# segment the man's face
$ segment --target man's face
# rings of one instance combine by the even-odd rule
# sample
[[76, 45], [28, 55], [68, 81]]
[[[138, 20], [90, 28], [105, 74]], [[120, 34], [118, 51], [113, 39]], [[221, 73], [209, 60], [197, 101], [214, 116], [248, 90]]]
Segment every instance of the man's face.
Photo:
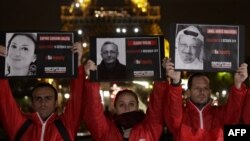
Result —
[[183, 62], [189, 64], [187, 63], [192, 63], [195, 59], [199, 57], [201, 50], [202, 43], [199, 39], [195, 39], [193, 36], [187, 35], [181, 35], [179, 38], [178, 48], [178, 52], [180, 57]]
[[101, 51], [101, 55], [105, 63], [114, 63], [116, 60], [118, 56], [118, 50], [116, 46], [112, 44], [107, 44], [103, 46]]
[[55, 94], [52, 88], [46, 87], [40, 87], [42, 88], [38, 88], [33, 92], [32, 96], [33, 96], [32, 106], [34, 111], [39, 113], [39, 114], [42, 119], [46, 119], [52, 112], [54, 112], [57, 106], [57, 101], [55, 99]]
[[125, 94], [121, 95], [118, 99], [116, 103], [115, 110], [116, 108], [116, 112], [118, 115], [128, 112], [130, 112], [138, 110], [138, 105], [137, 101], [134, 96], [133, 96], [129, 94]]
[[211, 90], [209, 86], [209, 80], [208, 78], [204, 76], [199, 76], [201, 77], [194, 77], [192, 82], [192, 86], [190, 90], [188, 90], [188, 95], [189, 95], [191, 100], [196, 104], [201, 104], [199, 105], [207, 103], [210, 98]]

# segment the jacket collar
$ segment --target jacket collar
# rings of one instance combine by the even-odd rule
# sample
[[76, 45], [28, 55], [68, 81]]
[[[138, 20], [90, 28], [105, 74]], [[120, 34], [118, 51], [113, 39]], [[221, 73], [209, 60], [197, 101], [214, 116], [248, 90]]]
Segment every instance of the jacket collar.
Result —
[[189, 99], [187, 101], [187, 107], [191, 109], [193, 111], [198, 111], [196, 112], [202, 111], [206, 111], [210, 109], [211, 109], [212, 105], [211, 107], [212, 101], [211, 99], [201, 110]]
[[54, 120], [57, 119], [58, 119], [58, 115], [55, 113], [53, 113], [48, 117], [46, 121], [43, 121], [38, 112], [33, 112], [32, 114], [31, 112], [30, 118], [33, 119], [31, 120], [37, 124], [45, 124], [43, 123], [49, 124], [54, 123]]

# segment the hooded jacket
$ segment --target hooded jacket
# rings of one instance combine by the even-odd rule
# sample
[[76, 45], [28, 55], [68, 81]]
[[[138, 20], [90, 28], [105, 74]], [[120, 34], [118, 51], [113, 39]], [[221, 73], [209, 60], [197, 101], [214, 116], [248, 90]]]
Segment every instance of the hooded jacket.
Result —
[[250, 86], [247, 91], [246, 98], [245, 99], [243, 108], [242, 113], [242, 121], [246, 124], [250, 125], [250, 111], [249, 113], [250, 105]]
[[[87, 88], [88, 86], [87, 92], [84, 92], [84, 100], [82, 110], [83, 108], [83, 120], [86, 124], [92, 136], [95, 141], [124, 141], [123, 136], [116, 124], [114, 118], [105, 115], [99, 92], [99, 85], [96, 83], [91, 83], [85, 82]], [[147, 112], [143, 120], [139, 123], [133, 126], [130, 132], [128, 141], [158, 141], [162, 132], [163, 126], [162, 103], [164, 93], [168, 90], [168, 84], [158, 82], [154, 84], [154, 88], [150, 96], [150, 102], [147, 109]]]
[[78, 78], [71, 81], [71, 87], [70, 85], [71, 92], [71, 96], [66, 105], [65, 110], [61, 115], [54, 113], [51, 114], [46, 121], [43, 121], [37, 112], [28, 114], [24, 114], [20, 109], [14, 99], [10, 88], [7, 80], [0, 79], [0, 83], [1, 87], [0, 92], [0, 110], [1, 122], [5, 130], [8, 135], [10, 141], [13, 141], [15, 137], [17, 132], [23, 124], [28, 118], [32, 120], [31, 124], [22, 136], [21, 141], [30, 141], [28, 140], [37, 141], [64, 141], [60, 134], [54, 122], [56, 119], [60, 119], [67, 130], [71, 141], [73, 141], [79, 128], [80, 122], [80, 105], [81, 101], [82, 91], [84, 80], [84, 72], [82, 67], [78, 67]]
[[173, 135], [175, 141], [224, 141], [223, 129], [225, 124], [235, 124], [239, 123], [240, 119], [240, 115], [239, 111], [241, 111], [242, 105], [245, 95], [246, 89], [243, 84], [240, 89], [233, 87], [232, 86], [226, 105], [216, 107], [211, 105], [212, 103], [210, 102], [207, 104], [200, 110], [189, 100], [187, 100], [186, 106], [183, 106], [182, 92], [182, 88], [178, 87], [170, 86], [172, 91], [170, 91], [166, 98], [168, 101], [164, 107], [164, 118], [168, 128]]

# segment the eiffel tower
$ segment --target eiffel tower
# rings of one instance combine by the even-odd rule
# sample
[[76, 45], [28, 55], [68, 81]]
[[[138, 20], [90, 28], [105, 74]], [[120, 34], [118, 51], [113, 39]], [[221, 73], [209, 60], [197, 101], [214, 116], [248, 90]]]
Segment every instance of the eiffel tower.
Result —
[[126, 33], [116, 31], [120, 29], [125, 29], [128, 36], [139, 35], [145, 35], [162, 34], [159, 24], [161, 17], [160, 10], [160, 6], [151, 6], [147, 0], [142, 0], [138, 1], [134, 0], [75, 0], [71, 5], [67, 5], [61, 6], [61, 13], [62, 31], [78, 31], [82, 36], [83, 41], [88, 41], [89, 36], [114, 36]]

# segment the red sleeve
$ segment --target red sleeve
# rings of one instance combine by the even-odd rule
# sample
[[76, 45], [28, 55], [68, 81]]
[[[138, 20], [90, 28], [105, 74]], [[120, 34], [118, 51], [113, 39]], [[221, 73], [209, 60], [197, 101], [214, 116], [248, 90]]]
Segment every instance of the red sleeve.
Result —
[[223, 111], [225, 111], [220, 113], [223, 113], [224, 121], [225, 124], [235, 124], [239, 123], [241, 117], [241, 113], [246, 93], [246, 89], [245, 85], [242, 85], [240, 89], [235, 88], [234, 86], [231, 88], [227, 102], [223, 107]]
[[249, 112], [250, 106], [250, 88], [248, 88], [246, 96], [243, 107], [242, 114], [242, 119], [244, 123], [249, 124], [250, 124], [250, 110]]
[[153, 91], [151, 92], [150, 97], [146, 115], [146, 122], [145, 124], [150, 130], [154, 139], [152, 140], [159, 140], [159, 138], [162, 132], [163, 126], [163, 113], [162, 115], [163, 109], [163, 101], [164, 101], [163, 97], [166, 93], [168, 84], [165, 82], [155, 82], [153, 87]]
[[0, 87], [1, 85], [0, 92], [0, 116], [2, 124], [5, 130], [9, 136], [10, 137], [15, 135], [17, 131], [21, 126], [26, 119], [25, 115], [24, 117], [20, 109], [17, 105], [16, 102], [13, 97], [12, 94], [8, 81], [0, 79]]
[[179, 128], [180, 127], [183, 116], [183, 106], [182, 91], [182, 87], [180, 86], [176, 87], [176, 86], [169, 85], [168, 93], [166, 94], [164, 99], [165, 99], [168, 101], [164, 103], [164, 120], [166, 124], [168, 129], [169, 129], [171, 133], [177, 133], [177, 131]]
[[99, 83], [94, 82], [90, 82], [87, 80], [85, 84], [85, 88], [86, 88], [83, 94], [82, 111], [83, 109], [83, 120], [91, 134], [95, 141], [96, 140], [101, 140], [101, 137], [105, 134], [109, 133], [109, 129], [110, 123], [109, 125], [110, 120], [105, 116], [103, 106], [101, 102], [100, 91], [99, 93], [100, 87]]
[[61, 118], [65, 125], [67, 129], [72, 129], [69, 131], [73, 131], [73, 133], [76, 133], [79, 128], [80, 124], [80, 120], [82, 96], [83, 88], [85, 80], [85, 75], [83, 66], [79, 66], [81, 67], [78, 67], [78, 77], [76, 78], [71, 80], [70, 85], [70, 89], [71, 93], [70, 98], [67, 102], [64, 113], [63, 113]]

